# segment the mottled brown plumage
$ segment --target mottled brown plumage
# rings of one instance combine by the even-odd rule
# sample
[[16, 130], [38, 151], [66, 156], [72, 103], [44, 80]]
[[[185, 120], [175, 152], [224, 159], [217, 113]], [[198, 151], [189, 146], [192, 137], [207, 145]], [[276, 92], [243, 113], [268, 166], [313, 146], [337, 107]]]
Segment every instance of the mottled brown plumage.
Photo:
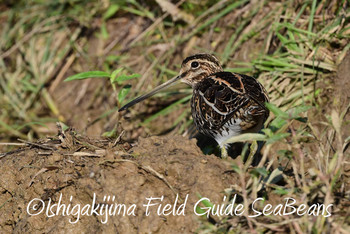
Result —
[[234, 136], [248, 132], [258, 132], [262, 127], [270, 112], [265, 107], [264, 103], [269, 101], [268, 96], [264, 88], [255, 78], [240, 74], [228, 72], [224, 72], [218, 60], [213, 55], [207, 54], [196, 54], [185, 59], [181, 65], [180, 75], [159, 86], [149, 93], [139, 97], [122, 107], [119, 111], [124, 110], [133, 105], [151, 96], [160, 90], [179, 80], [191, 86], [193, 90], [193, 95], [191, 101], [192, 116], [198, 131], [215, 139], [223, 150], [223, 154], [226, 154], [226, 141]]

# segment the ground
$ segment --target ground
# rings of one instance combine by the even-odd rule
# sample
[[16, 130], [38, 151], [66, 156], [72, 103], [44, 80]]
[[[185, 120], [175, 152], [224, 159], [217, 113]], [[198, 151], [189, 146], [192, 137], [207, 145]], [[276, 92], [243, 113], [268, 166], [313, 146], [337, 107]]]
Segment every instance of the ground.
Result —
[[[195, 232], [200, 225], [193, 211], [194, 203], [199, 199], [199, 195], [210, 198], [214, 202], [220, 203], [223, 195], [217, 192], [229, 187], [231, 181], [236, 179], [234, 174], [230, 172], [230, 164], [214, 156], [204, 157], [194, 140], [189, 140], [180, 136], [174, 137], [153, 137], [139, 140], [138, 146], [130, 149], [128, 154], [122, 146], [111, 147], [111, 142], [104, 142], [89, 140], [89, 144], [98, 150], [89, 154], [87, 149], [75, 151], [83, 145], [64, 146], [50, 142], [41, 142], [46, 148], [32, 146], [24, 149], [15, 154], [9, 155], [2, 159], [1, 169], [6, 173], [1, 178], [2, 190], [1, 203], [5, 205], [0, 219], [5, 220], [1, 229], [8, 231], [14, 230], [18, 232], [29, 230], [40, 232], [82, 232], [103, 230], [110, 232], [132, 233], [138, 230], [142, 232], [167, 232], [167, 230], [190, 232]], [[58, 215], [48, 219], [45, 215], [31, 216], [26, 213], [27, 205], [34, 198], [38, 198], [46, 202], [51, 198], [53, 203], [57, 203], [62, 193], [62, 203], [66, 203], [72, 195], [74, 204], [91, 204], [95, 193], [97, 197], [96, 203], [114, 204], [103, 201], [103, 196], [116, 196], [116, 204], [137, 205], [133, 215], [117, 215], [109, 217], [107, 224], [102, 224], [101, 220], [105, 220], [104, 216], [81, 217], [76, 224], [69, 224], [69, 218], [77, 219], [76, 215], [65, 217]], [[164, 196], [163, 204], [174, 204], [177, 194], [181, 200], [177, 203], [181, 205], [188, 194], [188, 200], [185, 215], [157, 215], [155, 207], [151, 209], [150, 215], [146, 216], [143, 204], [147, 204], [146, 198]], [[79, 157], [73, 153], [83, 153]]]

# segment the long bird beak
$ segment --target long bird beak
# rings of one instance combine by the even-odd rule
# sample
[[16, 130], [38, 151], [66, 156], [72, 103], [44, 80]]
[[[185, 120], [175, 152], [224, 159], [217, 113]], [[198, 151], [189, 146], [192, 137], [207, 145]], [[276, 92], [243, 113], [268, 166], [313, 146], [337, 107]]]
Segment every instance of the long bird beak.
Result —
[[160, 85], [148, 93], [138, 97], [132, 101], [128, 103], [119, 109], [118, 112], [120, 112], [127, 109], [132, 106], [152, 96], [161, 90], [172, 85], [173, 84], [177, 81], [181, 79], [182, 77], [183, 76], [179, 75], [175, 77], [174, 77], [166, 82]]

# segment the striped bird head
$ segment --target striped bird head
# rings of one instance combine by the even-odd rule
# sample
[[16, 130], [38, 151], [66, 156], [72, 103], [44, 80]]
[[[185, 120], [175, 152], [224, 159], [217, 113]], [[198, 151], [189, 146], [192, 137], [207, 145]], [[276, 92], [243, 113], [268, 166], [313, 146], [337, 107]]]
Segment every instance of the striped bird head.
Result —
[[171, 85], [180, 80], [185, 83], [189, 85], [193, 88], [196, 84], [206, 77], [214, 73], [223, 71], [223, 70], [217, 58], [210, 54], [197, 54], [192, 56], [187, 57], [182, 63], [180, 74], [155, 88], [148, 93], [138, 97], [132, 101], [128, 103], [118, 110], [119, 112], [125, 110], [130, 107], [152, 96], [161, 90]]
[[197, 55], [190, 56], [183, 60], [180, 72], [181, 80], [183, 82], [193, 87], [199, 82], [203, 79], [207, 77], [212, 74], [223, 71], [223, 70], [217, 58], [214, 56], [210, 54], [195, 54]]

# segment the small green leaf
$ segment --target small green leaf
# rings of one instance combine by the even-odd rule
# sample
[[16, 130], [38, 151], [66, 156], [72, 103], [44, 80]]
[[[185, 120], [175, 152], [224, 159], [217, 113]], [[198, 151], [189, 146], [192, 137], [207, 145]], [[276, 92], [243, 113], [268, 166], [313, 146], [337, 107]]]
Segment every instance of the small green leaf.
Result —
[[204, 215], [205, 213], [205, 209], [204, 211], [201, 207], [197, 206], [196, 207], [196, 213], [200, 215]]
[[114, 82], [120, 82], [136, 78], [138, 78], [142, 75], [136, 73], [135, 74], [129, 75], [122, 75], [117, 77]]
[[290, 136], [290, 133], [278, 133], [272, 136], [267, 139], [266, 144], [270, 144], [274, 142], [278, 141], [287, 137]]
[[118, 99], [119, 103], [122, 103], [126, 96], [129, 92], [131, 88], [131, 85], [125, 85], [118, 94]]
[[281, 118], [282, 117], [277, 117], [269, 124], [269, 128], [274, 132], [278, 131], [277, 130], [281, 128], [286, 124], [287, 124], [287, 121]]
[[122, 67], [120, 68], [119, 68], [113, 71], [111, 75], [111, 82], [114, 83], [116, 82], [117, 74], [119, 74], [123, 69], [123, 67]]
[[260, 176], [267, 177], [268, 175], [268, 171], [264, 168], [257, 168], [253, 169], [250, 173], [253, 175], [257, 176], [262, 175]]
[[278, 188], [273, 191], [275, 194], [282, 195], [286, 195], [290, 192], [289, 191], [283, 188]]
[[277, 183], [283, 179], [283, 175], [282, 177], [283, 171], [282, 172], [281, 168], [275, 168], [269, 175], [269, 177], [265, 179], [264, 180], [266, 184], [273, 184]]
[[277, 116], [275, 117], [281, 117], [285, 119], [288, 119], [289, 117], [289, 115], [281, 110], [281, 109], [274, 105], [270, 103], [265, 103], [266, 107], [272, 112]]
[[240, 172], [241, 174], [241, 170], [238, 165], [234, 164], [233, 163], [232, 168], [235, 172], [239, 174]]
[[[211, 202], [204, 199], [200, 202], [206, 207], [213, 207], [213, 204]], [[205, 210], [199, 206], [196, 206], [196, 213], [200, 215], [204, 215], [205, 214]], [[201, 195], [197, 193], [197, 197], [201, 199], [204, 197], [202, 196]]]
[[107, 131], [102, 134], [103, 137], [115, 137], [116, 135], [116, 131], [117, 131], [116, 127], [114, 128], [110, 131]]
[[299, 106], [292, 108], [289, 110], [288, 111], [289, 114], [294, 118], [298, 118], [300, 113], [306, 112], [307, 111], [312, 108], [312, 106], [302, 105], [300, 106]]
[[205, 199], [204, 198], [201, 202], [204, 206], [209, 208], [213, 208], [214, 205], [212, 205], [214, 204], [209, 201]]
[[121, 56], [114, 55], [110, 55], [106, 57], [105, 61], [111, 63], [113, 63], [118, 61], [123, 57]]
[[292, 159], [293, 155], [293, 152], [289, 150], [280, 150], [276, 152], [283, 157], [285, 157], [289, 159]]
[[119, 5], [115, 4], [112, 4], [108, 9], [103, 15], [103, 20], [106, 20], [112, 17], [119, 9], [120, 8]]
[[110, 77], [110, 74], [106, 72], [100, 71], [87, 71], [89, 72], [85, 72], [79, 73], [69, 77], [64, 80], [65, 82], [67, 81], [80, 80], [90, 78], [99, 78]]
[[60, 125], [63, 131], [65, 131], [69, 129], [69, 126], [68, 126], [62, 122], [59, 122]]
[[269, 128], [265, 128], [261, 130], [264, 134], [268, 137], [273, 135], [273, 131]]
[[109, 35], [106, 24], [104, 21], [101, 26], [101, 33], [102, 39], [108, 39], [109, 37]]

